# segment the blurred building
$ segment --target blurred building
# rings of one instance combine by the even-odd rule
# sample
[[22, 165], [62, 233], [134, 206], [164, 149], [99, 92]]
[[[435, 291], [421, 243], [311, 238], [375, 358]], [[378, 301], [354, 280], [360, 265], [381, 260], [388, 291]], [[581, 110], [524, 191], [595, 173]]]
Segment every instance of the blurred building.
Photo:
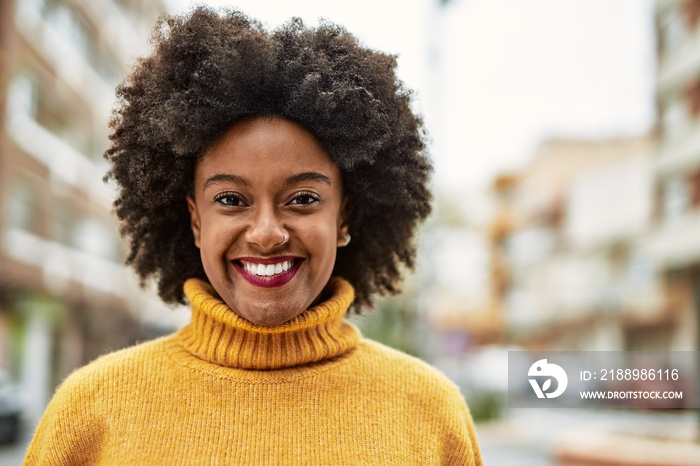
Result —
[[419, 301], [420, 319], [433, 336], [424, 335], [419, 339], [426, 341], [425, 350], [433, 353], [422, 355], [433, 362], [442, 357], [460, 356], [472, 348], [502, 341], [503, 326], [500, 311], [495, 304], [490, 283], [489, 257], [489, 244], [484, 238], [476, 221], [469, 221], [462, 201], [464, 195], [442, 192], [435, 203], [436, 209], [431, 220], [422, 233], [417, 280], [421, 288]]
[[649, 238], [648, 249], [663, 271], [665, 283], [669, 293], [669, 304], [677, 313], [682, 315], [690, 330], [694, 330], [694, 347], [684, 349], [700, 349], [698, 322], [700, 313], [700, 0], [658, 0], [655, 9], [655, 23], [657, 34], [657, 56], [658, 66], [656, 95], [659, 115], [659, 142], [654, 164], [657, 205], [655, 228]]
[[102, 353], [124, 346], [165, 329], [159, 327], [161, 313], [173, 314], [138, 289], [138, 283], [122, 264], [123, 254], [118, 228], [111, 212], [112, 192], [102, 181], [107, 167], [102, 155], [108, 144], [108, 119], [115, 100], [114, 89], [136, 57], [145, 52], [152, 23], [165, 8], [160, 0], [3, 0], [0, 4], [0, 242], [0, 368], [13, 374], [26, 398], [27, 417], [34, 419], [40, 415], [56, 384], [72, 370]]
[[653, 193], [652, 142], [649, 137], [636, 138], [601, 141], [552, 140], [542, 145], [529, 166], [519, 173], [501, 176], [493, 183], [498, 206], [490, 231], [492, 246], [492, 281], [507, 330], [508, 341], [534, 349], [612, 350], [668, 349], [686, 346], [689, 339], [686, 322], [665, 305], [664, 293], [655, 262], [644, 247], [653, 216]]

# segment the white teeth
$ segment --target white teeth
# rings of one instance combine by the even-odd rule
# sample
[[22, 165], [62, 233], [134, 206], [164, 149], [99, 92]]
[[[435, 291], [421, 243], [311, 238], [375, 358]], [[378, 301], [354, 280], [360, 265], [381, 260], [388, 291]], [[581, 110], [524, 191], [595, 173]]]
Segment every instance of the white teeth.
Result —
[[260, 276], [271, 276], [279, 274], [288, 271], [292, 266], [292, 261], [286, 261], [274, 264], [259, 264], [248, 262], [241, 261], [243, 267], [246, 272]]

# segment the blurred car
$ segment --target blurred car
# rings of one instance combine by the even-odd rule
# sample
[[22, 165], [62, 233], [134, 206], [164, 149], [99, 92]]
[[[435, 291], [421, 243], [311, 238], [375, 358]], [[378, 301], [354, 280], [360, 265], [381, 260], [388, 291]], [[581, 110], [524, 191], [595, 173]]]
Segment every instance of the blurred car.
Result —
[[20, 400], [19, 389], [11, 382], [7, 373], [0, 369], [0, 445], [14, 443], [18, 440], [21, 424], [22, 405]]

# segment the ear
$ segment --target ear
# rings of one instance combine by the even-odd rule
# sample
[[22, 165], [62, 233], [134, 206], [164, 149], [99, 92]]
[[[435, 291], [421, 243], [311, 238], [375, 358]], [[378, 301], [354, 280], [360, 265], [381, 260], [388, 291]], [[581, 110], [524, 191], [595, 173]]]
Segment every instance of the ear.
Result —
[[198, 248], [200, 248], [201, 227], [200, 219], [195, 200], [188, 194], [186, 197], [191, 223], [191, 228], [193, 233], [195, 245]]
[[344, 197], [341, 205], [338, 219], [337, 240], [337, 247], [342, 247], [346, 246], [349, 242], [348, 238], [349, 226], [348, 222], [349, 218], [350, 210], [349, 200], [347, 196]]

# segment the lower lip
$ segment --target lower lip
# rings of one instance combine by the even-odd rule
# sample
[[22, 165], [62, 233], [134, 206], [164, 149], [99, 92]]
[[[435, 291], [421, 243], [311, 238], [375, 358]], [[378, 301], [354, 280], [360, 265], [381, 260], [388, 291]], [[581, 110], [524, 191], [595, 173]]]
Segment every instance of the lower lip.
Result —
[[299, 269], [302, 262], [300, 262], [289, 270], [280, 274], [272, 276], [259, 276], [254, 274], [248, 273], [245, 269], [238, 265], [234, 264], [235, 269], [241, 274], [244, 279], [253, 285], [266, 288], [278, 287], [286, 284], [295, 276]]

